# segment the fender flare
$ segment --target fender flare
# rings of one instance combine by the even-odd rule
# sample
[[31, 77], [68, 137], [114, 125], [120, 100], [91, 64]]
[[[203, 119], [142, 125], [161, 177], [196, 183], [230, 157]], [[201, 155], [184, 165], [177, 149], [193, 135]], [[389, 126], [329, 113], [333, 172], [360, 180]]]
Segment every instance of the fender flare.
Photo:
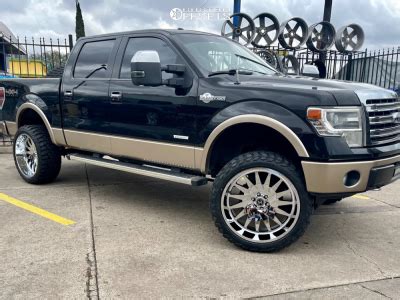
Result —
[[263, 125], [267, 127], [271, 128], [283, 135], [294, 148], [299, 156], [300, 157], [309, 157], [308, 151], [306, 149], [304, 145], [297, 135], [288, 127], [284, 124], [270, 117], [254, 114], [243, 114], [245, 115], [236, 116], [228, 119], [223, 122], [216, 127], [207, 138], [205, 145], [203, 149], [203, 153], [201, 163], [201, 173], [206, 173], [207, 172], [209, 160], [210, 160], [212, 147], [214, 143], [218, 138], [222, 132], [227, 129], [234, 125], [245, 123], [251, 123]]
[[16, 113], [16, 120], [17, 128], [21, 127], [20, 126], [19, 121], [20, 121], [20, 117], [23, 112], [28, 109], [30, 109], [36, 112], [40, 117], [45, 125], [48, 132], [51, 140], [54, 144], [58, 144], [56, 141], [52, 128], [46, 116], [42, 110], [36, 105], [32, 103], [23, 103], [18, 109]]

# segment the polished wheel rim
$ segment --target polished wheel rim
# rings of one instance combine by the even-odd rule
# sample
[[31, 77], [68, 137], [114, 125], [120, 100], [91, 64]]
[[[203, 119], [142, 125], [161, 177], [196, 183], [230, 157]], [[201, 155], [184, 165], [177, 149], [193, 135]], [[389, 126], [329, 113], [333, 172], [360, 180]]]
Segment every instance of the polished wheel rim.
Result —
[[288, 234], [293, 228], [297, 222], [300, 212], [300, 202], [297, 190], [287, 177], [277, 171], [266, 168], [253, 168], [242, 172], [231, 179], [226, 186], [221, 197], [221, 209], [225, 221], [233, 232], [242, 238], [257, 243], [269, 243], [282, 238]]
[[23, 133], [24, 134], [19, 135], [15, 143], [15, 153], [17, 164], [19, 169], [25, 176], [30, 178], [34, 176], [36, 172], [38, 164], [38, 159], [37, 150], [35, 145], [32, 139], [27, 134]]

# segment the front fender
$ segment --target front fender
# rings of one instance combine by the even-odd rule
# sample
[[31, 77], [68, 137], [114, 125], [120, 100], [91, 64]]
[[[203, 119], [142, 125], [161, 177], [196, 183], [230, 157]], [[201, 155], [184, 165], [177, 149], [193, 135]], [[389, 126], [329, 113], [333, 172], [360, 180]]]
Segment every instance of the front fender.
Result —
[[226, 129], [233, 125], [243, 123], [255, 123], [267, 126], [277, 131], [285, 137], [292, 145], [299, 156], [308, 159], [320, 159], [328, 156], [327, 145], [326, 140], [318, 136], [308, 124], [297, 115], [285, 108], [276, 104], [270, 102], [253, 100], [255, 101], [247, 101], [237, 102], [225, 108], [217, 113], [200, 133], [200, 140], [204, 141], [204, 152], [201, 164], [202, 170], [206, 169], [208, 156], [213, 144], [221, 133]]

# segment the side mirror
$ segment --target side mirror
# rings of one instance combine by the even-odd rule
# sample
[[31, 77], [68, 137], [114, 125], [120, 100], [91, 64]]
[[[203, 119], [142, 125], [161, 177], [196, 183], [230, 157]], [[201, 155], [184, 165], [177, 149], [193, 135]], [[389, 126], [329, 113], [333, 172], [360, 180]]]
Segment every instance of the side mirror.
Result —
[[150, 86], [159, 86], [163, 84], [162, 79], [162, 73], [160, 59], [157, 51], [149, 50], [145, 50], [143, 51], [137, 51], [132, 58], [131, 63], [131, 77], [133, 84], [137, 85]]
[[301, 74], [304, 76], [312, 77], [315, 78], [319, 78], [319, 71], [317, 67], [313, 65], [304, 64]]

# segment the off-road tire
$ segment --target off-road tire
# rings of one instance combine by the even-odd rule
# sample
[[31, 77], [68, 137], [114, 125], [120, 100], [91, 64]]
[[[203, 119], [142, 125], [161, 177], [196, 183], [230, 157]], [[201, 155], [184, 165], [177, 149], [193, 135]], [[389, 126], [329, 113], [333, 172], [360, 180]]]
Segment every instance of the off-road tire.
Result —
[[37, 150], [38, 164], [35, 175], [31, 177], [25, 176], [18, 166], [15, 153], [16, 145], [14, 141], [13, 149], [14, 162], [21, 177], [27, 182], [31, 184], [45, 184], [54, 181], [57, 177], [61, 168], [61, 154], [59, 148], [53, 144], [45, 127], [40, 125], [27, 125], [19, 128], [14, 139], [15, 142], [20, 134], [27, 134], [33, 141]]
[[[256, 151], [240, 155], [233, 159], [225, 165], [217, 175], [213, 185], [210, 201], [210, 207], [213, 219], [218, 230], [222, 233], [224, 237], [237, 246], [249, 251], [262, 252], [274, 252], [282, 249], [293, 243], [301, 237], [309, 224], [311, 215], [313, 210], [313, 202], [305, 187], [303, 176], [295, 165], [283, 156], [274, 152], [266, 151]], [[233, 231], [227, 224], [224, 218], [221, 208], [221, 198], [225, 187], [234, 176], [245, 170], [259, 167], [272, 169], [279, 172], [288, 178], [297, 190], [299, 196], [300, 206], [300, 213], [296, 223], [288, 234], [280, 239], [267, 243], [255, 243], [242, 238], [233, 232]]]

